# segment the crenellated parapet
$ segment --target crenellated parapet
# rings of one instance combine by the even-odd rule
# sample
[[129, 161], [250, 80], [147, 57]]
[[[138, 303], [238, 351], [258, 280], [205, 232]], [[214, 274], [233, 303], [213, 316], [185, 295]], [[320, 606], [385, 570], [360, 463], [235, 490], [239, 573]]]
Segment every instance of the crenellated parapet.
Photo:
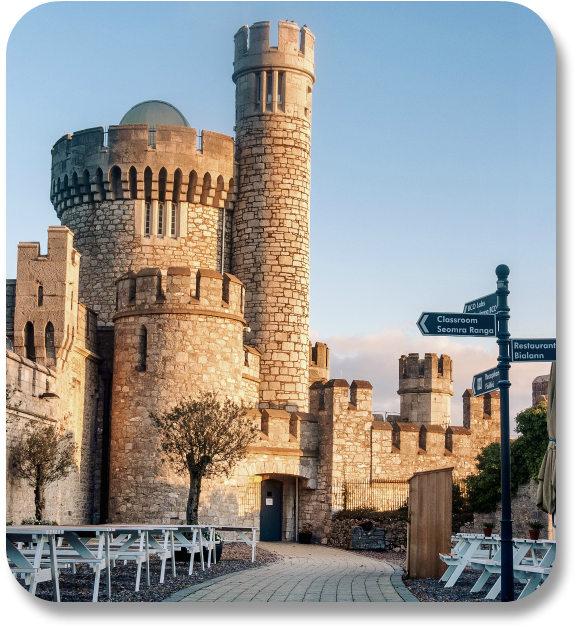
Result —
[[140, 200], [144, 202], [188, 203], [232, 209], [236, 191], [233, 176], [233, 138], [222, 134], [182, 126], [158, 125], [152, 130], [148, 124], [128, 124], [124, 125], [111, 125], [106, 134], [103, 127], [92, 128], [65, 135], [56, 142], [52, 150], [52, 169], [50, 197], [59, 218], [66, 209], [85, 204], [124, 200]]
[[145, 268], [136, 272], [132, 271], [120, 277], [117, 282], [117, 312], [113, 320], [139, 314], [187, 314], [201, 316], [217, 316], [227, 319], [232, 319], [244, 326], [244, 297], [245, 285], [237, 278], [230, 274], [222, 274], [211, 269], [198, 269], [193, 276], [189, 267], [171, 267], [164, 272], [159, 268]]
[[235, 52], [233, 81], [237, 84], [236, 101], [237, 121], [252, 115], [274, 115], [279, 114], [309, 120], [311, 115], [311, 87], [315, 81], [313, 57], [314, 57], [314, 37], [306, 26], [300, 28], [292, 22], [278, 22], [278, 46], [270, 46], [270, 21], [256, 22], [250, 27], [244, 26], [235, 34]]

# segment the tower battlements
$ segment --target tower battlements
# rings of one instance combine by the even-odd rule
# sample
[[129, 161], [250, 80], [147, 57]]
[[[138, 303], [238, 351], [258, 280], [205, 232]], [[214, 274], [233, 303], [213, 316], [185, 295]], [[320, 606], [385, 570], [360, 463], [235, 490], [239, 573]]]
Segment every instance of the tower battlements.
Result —
[[90, 128], [62, 136], [52, 148], [52, 172], [50, 197], [59, 218], [66, 209], [86, 203], [134, 199], [196, 203], [223, 208], [232, 209], [234, 191], [233, 174], [233, 137], [209, 131], [198, 131], [191, 127], [158, 124], [153, 128], [146, 124], [110, 125], [106, 135], [103, 127]]
[[270, 46], [270, 21], [263, 21], [254, 23], [250, 28], [246, 25], [238, 30], [234, 37], [235, 45], [234, 72], [233, 81], [244, 72], [258, 68], [275, 67], [282, 67], [298, 69], [310, 75], [313, 81], [316, 80], [313, 73], [314, 43], [315, 39], [312, 33], [305, 25], [300, 29], [296, 23], [285, 21], [278, 21], [278, 46]]
[[427, 389], [447, 392], [453, 395], [452, 360], [448, 355], [443, 354], [438, 358], [435, 353], [426, 353], [424, 358], [420, 359], [418, 353], [411, 353], [408, 355], [403, 355], [399, 360], [399, 375], [400, 391], [397, 393], [406, 392], [416, 388], [423, 392]]
[[402, 421], [408, 421], [421, 424], [438, 424], [445, 427], [450, 426], [450, 405], [453, 394], [452, 361], [448, 355], [443, 354], [438, 358], [435, 353], [426, 353], [424, 358], [420, 359], [418, 353], [412, 353], [408, 355], [402, 355], [399, 360], [399, 375], [400, 417]]
[[230, 274], [222, 275], [218, 272], [210, 269], [199, 269], [193, 278], [189, 267], [171, 267], [164, 272], [159, 268], [147, 268], [126, 273], [117, 280], [117, 312], [114, 319], [134, 312], [140, 314], [144, 312], [157, 311], [168, 314], [213, 314], [220, 317], [236, 319], [244, 324], [244, 299], [245, 285], [237, 278]]

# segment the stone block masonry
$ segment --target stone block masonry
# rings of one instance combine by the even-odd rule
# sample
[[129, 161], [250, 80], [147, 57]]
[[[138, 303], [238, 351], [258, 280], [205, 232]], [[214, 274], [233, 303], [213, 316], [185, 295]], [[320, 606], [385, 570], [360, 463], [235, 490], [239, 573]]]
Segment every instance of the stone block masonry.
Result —
[[309, 219], [311, 112], [311, 90], [313, 83], [313, 37], [305, 27], [301, 31], [301, 42], [298, 28], [290, 22], [279, 22], [279, 47], [269, 46], [269, 22], [259, 22], [252, 26], [248, 45], [246, 26], [235, 35], [235, 58], [233, 79], [236, 83], [236, 143], [235, 154], [238, 164], [238, 195], [233, 227], [233, 272], [247, 285], [246, 315], [251, 331], [247, 339], [262, 350], [260, 398], [261, 407], [279, 408], [291, 411], [308, 411], [309, 363]]

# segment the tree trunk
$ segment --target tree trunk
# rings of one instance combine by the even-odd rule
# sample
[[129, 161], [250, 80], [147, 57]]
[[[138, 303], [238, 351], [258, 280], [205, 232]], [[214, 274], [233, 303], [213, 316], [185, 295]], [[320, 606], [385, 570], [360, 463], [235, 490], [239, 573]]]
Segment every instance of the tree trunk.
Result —
[[44, 485], [38, 484], [35, 488], [35, 519], [40, 522], [43, 518], [45, 506], [45, 502]]
[[187, 524], [198, 524], [198, 512], [201, 489], [201, 482], [203, 474], [195, 469], [195, 471], [189, 470], [190, 478], [190, 483], [186, 514], [187, 520]]

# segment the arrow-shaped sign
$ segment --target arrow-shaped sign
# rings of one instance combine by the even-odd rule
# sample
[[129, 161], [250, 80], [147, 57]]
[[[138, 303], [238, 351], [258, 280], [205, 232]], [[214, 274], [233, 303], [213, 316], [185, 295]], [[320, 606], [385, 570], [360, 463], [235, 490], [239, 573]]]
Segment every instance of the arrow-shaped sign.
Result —
[[417, 324], [422, 334], [428, 336], [432, 335], [437, 336], [461, 336], [492, 337], [496, 337], [496, 315], [482, 314], [446, 313], [434, 312], [424, 312], [420, 317]]
[[556, 338], [549, 339], [511, 339], [510, 344], [510, 355], [512, 362], [556, 362]]
[[463, 312], [466, 314], [496, 314], [497, 310], [497, 293], [493, 293], [466, 303]]
[[477, 397], [489, 392], [499, 389], [499, 371], [498, 366], [494, 368], [477, 374], [473, 378], [472, 389], [474, 397]]

